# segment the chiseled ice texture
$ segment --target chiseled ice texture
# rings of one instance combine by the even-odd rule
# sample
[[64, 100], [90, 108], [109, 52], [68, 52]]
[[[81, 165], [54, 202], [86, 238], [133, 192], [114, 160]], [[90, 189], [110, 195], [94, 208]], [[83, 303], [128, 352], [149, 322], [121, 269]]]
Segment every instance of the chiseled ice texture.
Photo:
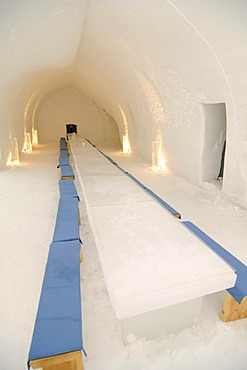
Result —
[[[237, 2], [233, 0], [189, 0], [156, 0], [152, 1], [132, 0], [119, 1], [111, 0], [82, 0], [24, 1], [14, 0], [10, 2], [2, 1], [0, 5], [0, 43], [1, 47], [0, 70], [0, 107], [1, 111], [0, 148], [1, 167], [7, 162], [9, 136], [17, 137], [20, 150], [23, 145], [24, 131], [30, 132], [33, 122], [41, 133], [41, 142], [48, 139], [45, 133], [48, 124], [51, 137], [59, 136], [65, 125], [64, 121], [57, 118], [55, 96], [61, 90], [73, 87], [79, 91], [83, 100], [80, 117], [72, 111], [71, 99], [61, 99], [65, 121], [77, 120], [81, 131], [90, 136], [91, 140], [111, 141], [116, 138], [117, 130], [113, 122], [117, 122], [120, 141], [127, 133], [132, 150], [136, 152], [151, 163], [152, 141], [163, 140], [167, 167], [196, 183], [217, 177], [220, 164], [220, 157], [225, 137], [227, 141], [223, 190], [229, 197], [247, 207], [247, 181], [246, 166], [247, 138], [246, 119], [247, 115], [246, 76], [247, 72], [246, 29], [247, 3], [243, 0]], [[225, 121], [222, 130], [207, 129], [207, 118], [218, 103], [225, 103]], [[49, 98], [53, 100], [51, 120], [43, 124]], [[209, 159], [217, 155], [216, 168], [213, 172], [208, 165]]]

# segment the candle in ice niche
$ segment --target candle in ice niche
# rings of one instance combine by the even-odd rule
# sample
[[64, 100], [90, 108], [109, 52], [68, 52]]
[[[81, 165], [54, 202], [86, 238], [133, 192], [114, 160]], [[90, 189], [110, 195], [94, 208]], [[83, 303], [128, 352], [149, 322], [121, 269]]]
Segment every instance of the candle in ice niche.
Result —
[[32, 148], [31, 137], [30, 133], [25, 132], [27, 133], [23, 134], [25, 135], [25, 139], [23, 148], [22, 152], [29, 153], [33, 152], [32, 151]]
[[9, 140], [9, 154], [8, 159], [6, 164], [9, 166], [19, 165], [20, 161], [19, 160], [19, 153], [17, 139], [16, 137], [11, 137]]
[[164, 155], [163, 144], [161, 140], [152, 142], [152, 171], [157, 172], [168, 172], [167, 165], [166, 167]]
[[128, 136], [127, 134], [123, 136], [123, 153], [131, 153], [131, 150]]
[[38, 145], [38, 133], [36, 129], [32, 129], [32, 145]]

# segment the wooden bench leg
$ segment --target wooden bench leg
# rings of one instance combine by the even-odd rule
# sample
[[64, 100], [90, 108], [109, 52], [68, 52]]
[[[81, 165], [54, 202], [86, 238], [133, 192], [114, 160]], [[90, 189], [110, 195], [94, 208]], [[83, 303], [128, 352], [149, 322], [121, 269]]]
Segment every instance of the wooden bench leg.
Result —
[[80, 263], [84, 262], [83, 261], [83, 256], [82, 249], [80, 249]]
[[81, 351], [74, 351], [76, 352], [71, 352], [59, 355], [44, 358], [31, 361], [30, 360], [30, 365], [32, 369], [36, 369], [41, 368], [44, 370], [83, 370], [82, 353]]
[[61, 179], [64, 180], [73, 179], [74, 181], [75, 177], [73, 176], [62, 176]]
[[81, 225], [81, 223], [80, 210], [78, 206], [78, 221], [80, 227]]
[[247, 316], [247, 297], [244, 298], [240, 304], [239, 304], [228, 292], [225, 297], [224, 302], [221, 313], [221, 320], [225, 321], [225, 322], [238, 320], [239, 319], [246, 318]]

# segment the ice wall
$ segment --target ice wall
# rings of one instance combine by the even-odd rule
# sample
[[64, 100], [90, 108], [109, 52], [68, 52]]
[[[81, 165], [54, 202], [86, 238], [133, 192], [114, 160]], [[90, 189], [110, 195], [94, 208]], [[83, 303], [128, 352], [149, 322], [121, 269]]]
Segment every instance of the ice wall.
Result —
[[[203, 168], [207, 130], [203, 104], [226, 103], [226, 136], [227, 144], [223, 191], [243, 205], [247, 207], [247, 176], [245, 171], [247, 156], [246, 94], [247, 74], [246, 27], [247, 1], [221, 0], [189, 0], [156, 0], [152, 1], [134, 0], [119, 1], [111, 0], [101, 1], [97, 0], [47, 1], [1, 2], [1, 46], [4, 51], [0, 60], [1, 79], [0, 100], [2, 114], [0, 143], [2, 163], [6, 162], [8, 135], [16, 136], [22, 142], [24, 128], [31, 125], [35, 108], [50, 96], [63, 87], [72, 85], [90, 98], [99, 108], [100, 117], [104, 121], [104, 110], [118, 123], [120, 139], [127, 132], [133, 150], [137, 151], [146, 159], [151, 161], [152, 140], [160, 139], [164, 144], [167, 166], [198, 184], [204, 179]], [[216, 138], [215, 146], [220, 138]]]

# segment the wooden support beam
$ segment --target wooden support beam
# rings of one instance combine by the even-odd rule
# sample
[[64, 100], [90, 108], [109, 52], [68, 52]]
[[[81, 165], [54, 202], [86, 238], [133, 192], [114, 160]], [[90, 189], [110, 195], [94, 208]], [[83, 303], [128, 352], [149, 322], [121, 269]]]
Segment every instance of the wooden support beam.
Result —
[[83, 370], [82, 354], [81, 351], [74, 351], [76, 352], [71, 352], [59, 355], [43, 358], [31, 361], [30, 360], [30, 365], [32, 369], [36, 369], [41, 368], [44, 370]]
[[226, 322], [238, 320], [239, 319], [246, 318], [247, 316], [247, 297], [244, 298], [240, 304], [228, 293], [227, 293], [225, 297], [224, 302], [222, 309], [220, 319]]
[[81, 225], [81, 223], [80, 210], [78, 206], [78, 221], [80, 227]]
[[83, 256], [82, 249], [80, 249], [80, 263], [84, 262], [83, 261]]
[[61, 179], [64, 180], [73, 179], [74, 181], [75, 177], [73, 176], [62, 176]]

